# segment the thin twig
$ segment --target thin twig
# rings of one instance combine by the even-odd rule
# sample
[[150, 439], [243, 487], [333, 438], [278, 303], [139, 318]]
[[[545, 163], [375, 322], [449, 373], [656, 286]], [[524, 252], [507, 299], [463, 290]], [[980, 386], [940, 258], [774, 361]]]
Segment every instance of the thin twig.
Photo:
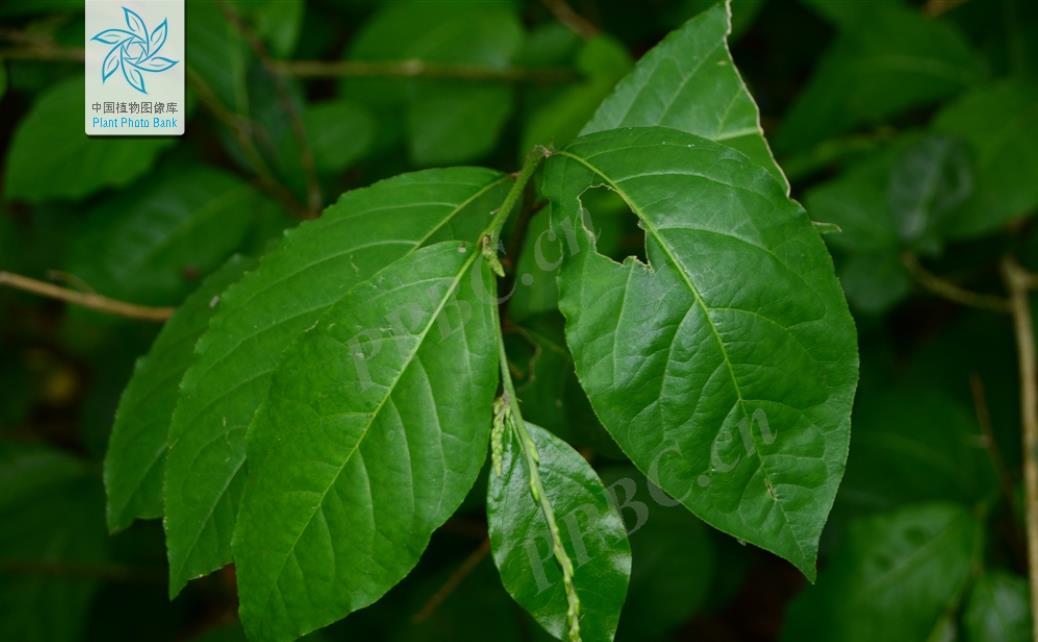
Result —
[[388, 77], [443, 79], [484, 82], [537, 83], [556, 83], [576, 80], [579, 76], [575, 70], [566, 68], [524, 68], [518, 67], [500, 68], [483, 65], [458, 63], [447, 64], [412, 59], [397, 61], [361, 61], [349, 60], [335, 61], [299, 60], [272, 61], [272, 71], [288, 76], [305, 77]]
[[6, 286], [74, 304], [102, 312], [136, 319], [152, 321], [165, 321], [171, 317], [175, 309], [171, 307], [152, 307], [123, 302], [92, 293], [80, 292], [9, 272], [0, 271], [0, 286]]
[[543, 4], [555, 17], [561, 24], [572, 31], [582, 39], [588, 40], [598, 35], [599, 29], [589, 21], [578, 13], [564, 0], [542, 0]]
[[0, 563], [0, 574], [36, 575], [73, 578], [96, 579], [119, 582], [149, 582], [164, 583], [166, 579], [165, 572], [159, 569], [147, 569], [114, 564], [106, 565], [43, 561], [39, 562], [25, 561], [11, 561]]
[[413, 623], [422, 623], [434, 614], [437, 609], [457, 587], [479, 564], [486, 557], [490, 550], [490, 544], [489, 539], [484, 539], [481, 544], [466, 557], [458, 568], [450, 575], [446, 581], [430, 598], [412, 618]]
[[927, 0], [923, 8], [924, 13], [931, 17], [937, 17], [962, 5], [970, 0]]
[[301, 163], [307, 186], [307, 206], [309, 217], [315, 217], [320, 212], [322, 201], [319, 182], [317, 176], [314, 156], [307, 138], [301, 115], [294, 101], [289, 87], [284, 77], [273, 70], [273, 61], [261, 39], [254, 33], [230, 4], [222, 1], [220, 5], [228, 22], [237, 30], [250, 46], [268, 73], [272, 76], [281, 106], [288, 119], [291, 131], [299, 146]]
[[1014, 493], [1012, 479], [995, 437], [983, 381], [977, 372], [971, 372], [969, 380], [977, 420], [980, 427], [984, 446], [988, 452], [990, 460], [1001, 489], [1008, 503], [1010, 511], [1015, 511]]
[[214, 117], [232, 131], [252, 167], [260, 187], [276, 199], [290, 212], [300, 218], [311, 218], [310, 213], [299, 203], [288, 189], [278, 181], [253, 140], [254, 123], [249, 119], [228, 109], [220, 100], [201, 76], [188, 67], [187, 77], [200, 101]]
[[84, 50], [79, 48], [72, 48], [60, 47], [49, 44], [40, 44], [0, 50], [0, 59], [80, 62], [84, 61]]
[[932, 293], [946, 299], [965, 306], [1003, 313], [1010, 312], [1011, 308], [1010, 302], [1004, 298], [999, 296], [973, 292], [932, 273], [922, 266], [915, 255], [911, 253], [903, 253], [902, 262], [915, 279], [926, 289]]
[[[310, 60], [270, 60], [269, 70], [276, 75], [314, 78], [325, 77], [362, 77], [446, 79], [479, 82], [529, 83], [564, 83], [578, 80], [581, 74], [573, 68], [534, 68], [514, 67], [502, 68], [485, 65], [462, 63], [438, 63], [414, 59], [394, 61], [362, 61], [348, 60], [332, 61]], [[24, 34], [13, 33], [8, 36], [8, 40], [24, 43], [28, 46], [0, 50], [0, 58], [60, 61], [83, 61], [85, 49], [76, 47], [61, 47], [49, 40], [31, 38]]]
[[[1029, 575], [1031, 590], [1031, 613], [1038, 613], [1038, 450], [1038, 368], [1036, 358], [1034, 330], [1029, 298], [1029, 286], [1033, 279], [1013, 258], [1005, 258], [1002, 263], [1003, 276], [1010, 295], [1018, 353], [1020, 383], [1024, 480], [1026, 507], [1026, 523]], [[1038, 641], [1038, 616], [1033, 619], [1033, 638]]]

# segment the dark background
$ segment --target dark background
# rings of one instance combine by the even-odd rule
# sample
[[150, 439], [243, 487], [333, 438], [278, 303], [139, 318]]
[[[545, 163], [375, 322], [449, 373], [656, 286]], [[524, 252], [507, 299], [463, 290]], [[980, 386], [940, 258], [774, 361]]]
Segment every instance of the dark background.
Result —
[[[1010, 317], [970, 296], [1005, 296], [998, 262], [1007, 255], [1038, 269], [1038, 246], [1027, 217], [1038, 207], [1038, 87], [1038, 7], [1028, 0], [833, 1], [735, 0], [731, 52], [762, 112], [762, 124], [799, 200], [815, 221], [837, 223], [844, 231], [827, 237], [857, 323], [863, 363], [848, 472], [823, 541], [821, 585], [813, 591], [791, 565], [710, 529], [682, 510], [653, 505], [641, 477], [623, 461], [580, 397], [579, 388], [517, 338], [510, 348], [529, 412], [578, 447], [606, 480], [633, 476], [652, 515], [633, 537], [634, 575], [618, 638], [626, 640], [851, 640], [857, 625], [889, 612], [895, 639], [1027, 640], [1027, 598], [1019, 455], [1019, 379]], [[530, 144], [567, 143], [628, 66], [709, 1], [421, 2], [416, 6], [362, 1], [187, 2], [188, 130], [182, 139], [87, 140], [82, 133], [82, 4], [64, 1], [9, 0], [0, 7], [0, 143], [3, 154], [0, 213], [0, 270], [149, 306], [175, 306], [232, 253], [258, 255], [286, 228], [314, 215], [348, 189], [420, 167], [474, 163], [513, 172]], [[95, 312], [11, 289], [0, 289], [0, 640], [239, 640], [232, 568], [195, 582], [173, 603], [168, 602], [161, 524], [147, 521], [110, 537], [105, 531], [101, 462], [119, 395], [159, 325]], [[502, 589], [492, 562], [479, 551], [485, 535], [481, 484], [434, 540], [416, 571], [381, 602], [314, 636], [324, 640], [532, 640], [546, 637]], [[304, 76], [280, 61], [388, 61], [408, 59], [524, 72], [505, 79]], [[971, 515], [971, 537], [925, 547], [890, 524], [937, 504]], [[613, 230], [615, 256], [641, 253], [640, 231], [620, 216]], [[515, 323], [557, 331], [555, 312], [539, 312]], [[435, 45], [414, 47], [433, 28], [449, 34]], [[540, 404], [565, 400], [565, 417]], [[513, 236], [506, 265], [513, 266], [520, 243]]]

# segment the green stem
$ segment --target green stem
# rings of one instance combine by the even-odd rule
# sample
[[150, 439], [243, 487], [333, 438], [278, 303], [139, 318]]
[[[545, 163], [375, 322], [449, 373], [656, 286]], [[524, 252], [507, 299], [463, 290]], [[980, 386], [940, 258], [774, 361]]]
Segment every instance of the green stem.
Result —
[[[543, 487], [539, 471], [539, 453], [522, 417], [517, 395], [509, 369], [500, 315], [500, 307], [497, 303], [498, 292], [496, 279], [493, 290], [493, 321], [496, 328], [502, 386], [504, 393], [502, 403], [495, 404], [494, 433], [495, 466], [499, 466], [503, 427], [510, 427], [516, 436], [522, 448], [529, 476], [530, 491], [534, 501], [538, 504], [548, 526], [552, 545], [553, 555], [561, 570], [567, 602], [567, 642], [581, 642], [579, 621], [580, 603], [573, 581], [574, 567], [563, 545], [554, 510]], [[535, 147], [527, 155], [514, 183], [483, 233], [483, 254], [493, 270], [499, 277], [505, 275], [497, 258], [497, 249], [504, 224], [524, 193], [526, 186], [539, 165], [551, 153], [543, 147]]]
[[[562, 572], [564, 588], [567, 600], [567, 642], [581, 642], [579, 618], [580, 614], [580, 601], [574, 585], [574, 566], [564, 546], [553, 507], [544, 489], [539, 472], [540, 460], [536, 445], [523, 420], [516, 393], [509, 369], [498, 307], [494, 306], [494, 320], [498, 330], [497, 334], [500, 370], [504, 395], [504, 401], [507, 405], [507, 423], [514, 432], [522, 448], [529, 476], [529, 483], [531, 495], [543, 514], [549, 530], [553, 555]], [[497, 293], [495, 283], [495, 299]]]
[[511, 212], [522, 196], [526, 186], [538, 166], [550, 154], [544, 147], [536, 146], [528, 153], [519, 171], [516, 175], [516, 180], [502, 202], [501, 206], [497, 210], [486, 229], [485, 236], [489, 237], [488, 245], [496, 250], [503, 226]]

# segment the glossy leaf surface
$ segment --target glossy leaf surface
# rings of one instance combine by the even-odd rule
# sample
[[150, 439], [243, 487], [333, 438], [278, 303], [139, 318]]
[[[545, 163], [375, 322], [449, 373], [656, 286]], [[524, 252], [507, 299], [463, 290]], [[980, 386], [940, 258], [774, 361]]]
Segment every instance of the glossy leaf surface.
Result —
[[722, 143], [739, 150], [767, 169], [783, 183], [786, 179], [772, 157], [760, 125], [758, 109], [733, 62], [727, 43], [731, 28], [731, 13], [726, 3], [719, 3], [688, 21], [685, 25], [671, 33], [636, 64], [634, 70], [618, 84], [613, 94], [604, 100], [591, 120], [582, 130], [583, 134], [623, 127], [661, 126], [680, 130]]
[[507, 180], [495, 171], [471, 168], [426, 171], [396, 177], [346, 194], [319, 219], [287, 233], [283, 242], [262, 259], [257, 269], [223, 295], [220, 309], [196, 347], [197, 360], [185, 375], [170, 434], [170, 448], [165, 484], [167, 542], [171, 571], [171, 589], [175, 594], [187, 580], [209, 572], [230, 561], [230, 542], [245, 475], [245, 432], [268, 391], [271, 375], [285, 350], [355, 285], [424, 243], [451, 238], [475, 239], [492, 209], [500, 203]]
[[[540, 427], [526, 423], [538, 454], [540, 479], [554, 511], [563, 544], [574, 567], [573, 584], [580, 601], [580, 631], [583, 642], [609, 641], [613, 639], [626, 593], [631, 567], [631, 556], [624, 523], [613, 507], [599, 477], [585, 460], [572, 447]], [[552, 553], [552, 537], [540, 506], [531, 493], [529, 467], [519, 436], [513, 430], [505, 430], [501, 472], [490, 471], [487, 499], [488, 529], [495, 561], [506, 589], [546, 630], [559, 639], [567, 639], [567, 597], [561, 570]]]
[[138, 518], [154, 518], [162, 516], [162, 486], [167, 438], [179, 391], [180, 380], [194, 358], [193, 345], [206, 329], [219, 304], [219, 294], [237, 280], [252, 264], [251, 260], [235, 257], [209, 278], [177, 309], [175, 314], [166, 322], [147, 355], [138, 360], [132, 377], [122, 394], [109, 441], [105, 464], [105, 484], [108, 498], [107, 521], [110, 530], [120, 530]]
[[[812, 578], [818, 539], [844, 470], [849, 438], [849, 417], [857, 376], [855, 331], [829, 257], [813, 225], [769, 172], [728, 147], [688, 134], [651, 127], [597, 133], [580, 139], [548, 161], [544, 185], [560, 235], [570, 241], [559, 278], [560, 308], [567, 319], [567, 337], [579, 377], [599, 418], [625, 452], [652, 481], [714, 527], [784, 556]], [[631, 257], [621, 264], [599, 254], [584, 224], [580, 194], [595, 184], [603, 184], [623, 198], [644, 230], [648, 266]]]
[[248, 438], [250, 475], [237, 527], [234, 550], [243, 622], [251, 640], [291, 640], [372, 603], [405, 576], [417, 562], [433, 531], [455, 511], [473, 484], [485, 458], [490, 426], [490, 405], [498, 383], [490, 273], [475, 244], [444, 241], [407, 255], [353, 289], [287, 353], [274, 375], [269, 395]]

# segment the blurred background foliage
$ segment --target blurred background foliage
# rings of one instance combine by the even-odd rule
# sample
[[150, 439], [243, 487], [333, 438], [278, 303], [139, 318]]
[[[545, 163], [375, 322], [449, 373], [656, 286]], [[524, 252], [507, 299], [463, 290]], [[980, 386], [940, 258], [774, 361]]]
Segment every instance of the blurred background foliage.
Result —
[[[846, 478], [825, 535], [820, 582], [810, 588], [790, 565], [708, 529], [682, 509], [659, 503], [641, 474], [621, 464], [616, 447], [598, 425], [570, 370], [550, 278], [518, 282], [505, 327], [527, 417], [577, 445], [617, 494], [633, 531], [634, 569], [619, 636], [623, 640], [765, 641], [950, 640], [1015, 642], [1028, 639], [1030, 626], [1022, 513], [1016, 354], [997, 264], [1007, 254], [1038, 270], [1038, 238], [1028, 217], [1038, 206], [1038, 4], [1030, 0], [733, 0], [732, 53], [759, 105], [775, 153], [812, 218], [842, 229], [826, 236], [859, 328], [863, 369]], [[0, 145], [3, 155], [0, 214], [0, 269], [140, 304], [175, 307], [232, 254], [259, 255], [285, 228], [316, 214], [344, 191], [414, 168], [476, 163], [511, 171], [530, 146], [570, 141], [629, 67], [668, 32], [711, 4], [708, 0], [425, 2], [290, 0], [187, 1], [188, 123], [185, 137], [88, 139], [82, 131], [83, 4], [69, 0], [15, 0], [0, 4]], [[176, 602], [167, 601], [161, 525], [153, 521], [107, 536], [100, 464], [120, 393], [159, 325], [106, 315], [0, 288], [0, 639], [14, 641], [243, 640], [236, 618], [233, 569], [195, 582]], [[539, 640], [546, 637], [503, 591], [484, 547], [483, 488], [437, 535], [416, 572], [380, 602], [310, 639], [423, 640]], [[641, 235], [615, 199], [595, 191], [588, 202], [609, 218], [598, 246], [617, 256], [640, 253]], [[531, 262], [544, 216], [525, 212], [506, 259], [513, 266]]]

